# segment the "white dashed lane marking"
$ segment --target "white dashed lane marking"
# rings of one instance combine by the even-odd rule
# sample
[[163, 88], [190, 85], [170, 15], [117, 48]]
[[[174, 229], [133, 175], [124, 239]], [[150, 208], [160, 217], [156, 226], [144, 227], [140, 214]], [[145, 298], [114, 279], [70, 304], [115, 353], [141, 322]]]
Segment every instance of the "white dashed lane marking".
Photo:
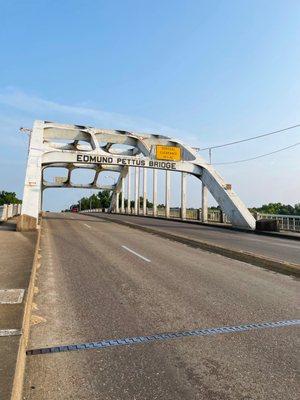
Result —
[[0, 332], [0, 337], [10, 336], [14, 336], [21, 335], [21, 330], [19, 329], [1, 329]]
[[151, 262], [152, 261], [147, 258], [134, 251], [126, 246], [122, 245], [121, 247], [129, 252], [130, 252], [140, 258], [147, 262]]

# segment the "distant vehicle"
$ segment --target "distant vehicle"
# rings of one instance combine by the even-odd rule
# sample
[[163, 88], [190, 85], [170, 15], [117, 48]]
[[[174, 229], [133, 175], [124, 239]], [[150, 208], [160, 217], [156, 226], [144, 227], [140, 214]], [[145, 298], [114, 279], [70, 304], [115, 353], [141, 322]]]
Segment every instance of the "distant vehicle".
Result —
[[76, 213], [79, 212], [79, 208], [76, 206], [71, 206], [70, 210], [72, 210], [70, 211]]

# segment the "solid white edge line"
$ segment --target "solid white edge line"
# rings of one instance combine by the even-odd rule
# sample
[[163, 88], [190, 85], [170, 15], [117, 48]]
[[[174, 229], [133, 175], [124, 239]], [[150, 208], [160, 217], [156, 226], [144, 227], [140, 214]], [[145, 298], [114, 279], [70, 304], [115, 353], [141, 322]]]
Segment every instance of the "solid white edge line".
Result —
[[9, 292], [18, 291], [19, 293], [18, 298], [14, 301], [4, 301], [0, 300], [0, 304], [18, 304], [22, 303], [25, 291], [25, 289], [0, 289], [0, 292]]
[[21, 335], [21, 330], [19, 329], [0, 329], [0, 337], [13, 336]]
[[147, 262], [151, 262], [152, 261], [147, 258], [143, 256], [136, 252], [124, 245], [121, 246], [121, 247], [130, 252], [139, 257], [145, 261]]

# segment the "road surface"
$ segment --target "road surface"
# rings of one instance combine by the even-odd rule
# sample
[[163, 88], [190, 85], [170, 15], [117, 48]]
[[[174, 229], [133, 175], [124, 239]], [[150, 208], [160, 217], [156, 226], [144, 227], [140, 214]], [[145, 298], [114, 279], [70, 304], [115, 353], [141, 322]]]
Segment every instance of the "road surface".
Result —
[[240, 231], [209, 226], [205, 226], [200, 224], [190, 224], [184, 222], [129, 215], [119, 215], [99, 213], [94, 214], [106, 218], [122, 220], [176, 235], [182, 235], [186, 237], [211, 243], [235, 250], [240, 250], [249, 252], [278, 260], [300, 264], [300, 241], [279, 238], [242, 232]]
[[[115, 224], [107, 218], [101, 219], [85, 215], [49, 213], [43, 221], [42, 242], [42, 263], [38, 273], [29, 347], [33, 349], [59, 345], [68, 345], [109, 339], [206, 328], [295, 319], [299, 317], [299, 303], [296, 294], [300, 283], [294, 278], [196, 249], [143, 232]], [[285, 327], [196, 337], [190, 337], [119, 347], [27, 356], [24, 399], [92, 399], [145, 400], [162, 399], [166, 400], [199, 399], [228, 400], [297, 399], [299, 394], [296, 379], [298, 326]]]

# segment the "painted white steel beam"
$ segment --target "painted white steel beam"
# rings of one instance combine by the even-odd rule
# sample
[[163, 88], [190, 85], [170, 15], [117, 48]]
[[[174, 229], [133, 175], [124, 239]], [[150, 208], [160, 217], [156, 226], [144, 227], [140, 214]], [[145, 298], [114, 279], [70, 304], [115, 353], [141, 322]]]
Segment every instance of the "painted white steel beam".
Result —
[[186, 219], [186, 198], [187, 192], [186, 194], [187, 186], [187, 174], [184, 172], [182, 172], [181, 175], [181, 217], [182, 219]]
[[122, 187], [121, 191], [122, 195], [121, 200], [121, 213], [125, 213], [125, 178], [123, 175], [121, 178], [121, 189]]
[[153, 195], [152, 199], [153, 203], [153, 216], [156, 217], [157, 215], [157, 169], [153, 169]]
[[146, 215], [147, 213], [147, 170], [145, 167], [143, 170], [143, 215]]
[[119, 204], [120, 196], [120, 192], [116, 192], [116, 201], [115, 208], [117, 213], [119, 213]]
[[169, 170], [166, 170], [165, 175], [165, 214], [166, 218], [170, 218], [170, 205], [171, 187], [171, 183], [170, 181], [171, 179]]
[[131, 212], [131, 169], [129, 166], [128, 170], [127, 179], [127, 200], [128, 202], [127, 207], [127, 211], [129, 215]]
[[201, 221], [205, 223], [208, 219], [208, 190], [204, 183], [202, 183], [202, 206]]
[[139, 206], [139, 169], [137, 166], [135, 169], [135, 176], [134, 193], [134, 213], [137, 214], [138, 214]]

